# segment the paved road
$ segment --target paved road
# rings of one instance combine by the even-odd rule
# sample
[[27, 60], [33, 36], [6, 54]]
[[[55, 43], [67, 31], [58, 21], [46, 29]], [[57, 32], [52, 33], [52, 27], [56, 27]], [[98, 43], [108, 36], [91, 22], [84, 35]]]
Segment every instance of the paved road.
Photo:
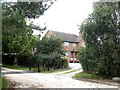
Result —
[[[60, 74], [60, 76], [69, 77], [73, 78], [71, 77], [74, 76], [74, 75], [83, 71], [82, 68], [81, 64], [79, 63], [69, 63], [69, 67], [73, 70], [70, 70], [75, 72], [67, 73]], [[68, 70], [67, 72], [69, 72]]]
[[38, 88], [116, 88], [119, 86], [113, 86], [102, 84], [95, 83], [82, 81], [77, 80], [73, 79], [70, 77], [65, 77], [58, 75], [54, 74], [50, 74], [36, 73], [26, 71], [20, 70], [16, 70], [4, 68], [2, 70], [2, 74], [8, 79], [12, 81], [14, 81], [18, 83], [16, 86], [16, 88], [29, 88], [27, 87], [31, 88], [29, 87], [35, 88], [33, 87]]
[[69, 67], [70, 67], [75, 70], [81, 70], [82, 68], [81, 64], [79, 63], [69, 63]]

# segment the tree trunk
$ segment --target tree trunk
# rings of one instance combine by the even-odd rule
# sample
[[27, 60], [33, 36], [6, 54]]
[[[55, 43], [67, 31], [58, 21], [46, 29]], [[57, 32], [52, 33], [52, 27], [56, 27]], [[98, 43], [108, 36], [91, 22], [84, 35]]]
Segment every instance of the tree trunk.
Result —
[[31, 69], [31, 65], [29, 68], [29, 72]]
[[40, 72], [40, 67], [38, 63], [38, 72]]
[[17, 56], [15, 56], [14, 65], [15, 66], [17, 66]]
[[48, 72], [49, 70], [49, 65], [48, 67]]
[[33, 64], [34, 72], [36, 67], [36, 66], [37, 65]]

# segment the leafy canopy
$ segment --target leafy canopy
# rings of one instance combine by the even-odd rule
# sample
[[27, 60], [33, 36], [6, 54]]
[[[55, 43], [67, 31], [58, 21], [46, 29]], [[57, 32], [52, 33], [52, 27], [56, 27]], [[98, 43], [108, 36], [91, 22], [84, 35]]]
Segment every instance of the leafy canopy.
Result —
[[2, 13], [2, 23], [3, 23], [2, 27], [3, 33], [2, 32], [3, 43], [2, 41], [3, 45], [2, 48], [3, 53], [7, 53], [11, 54], [12, 53], [21, 54], [31, 52], [31, 51], [35, 44], [34, 44], [36, 40], [36, 38], [32, 36], [32, 31], [33, 25], [31, 25], [27, 26], [26, 23], [26, 19], [30, 19], [35, 18], [33, 19], [40, 17], [45, 11], [46, 10], [51, 6], [51, 3], [52, 5], [54, 1], [51, 0], [47, 2], [3, 2], [2, 5], [3, 10]]
[[98, 2], [94, 3], [94, 8], [93, 12], [89, 17], [88, 19], [84, 21], [80, 28], [80, 31], [83, 32], [83, 38], [85, 42], [86, 46], [85, 48], [81, 49], [79, 54], [78, 56], [81, 61], [83, 68], [85, 71], [93, 73], [97, 73], [101, 75], [117, 76], [120, 75], [120, 71], [119, 71], [118, 67], [120, 67], [120, 31], [120, 23], [119, 19], [120, 13], [120, 2]]

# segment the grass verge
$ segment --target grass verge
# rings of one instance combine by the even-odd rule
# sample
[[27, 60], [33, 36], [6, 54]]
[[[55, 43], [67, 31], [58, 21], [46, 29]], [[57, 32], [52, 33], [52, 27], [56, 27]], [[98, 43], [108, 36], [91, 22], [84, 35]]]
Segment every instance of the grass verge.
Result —
[[73, 70], [69, 71], [61, 74], [66, 74], [71, 73], [76, 71], [78, 70]]
[[2, 83], [2, 87], [3, 89], [8, 88], [8, 83], [7, 79], [6, 79], [2, 77], [0, 77], [0, 83]]
[[116, 86], [120, 85], [120, 82], [113, 81], [111, 78], [113, 77], [106, 76], [102, 76], [94, 74], [89, 74], [84, 72], [80, 72], [82, 73], [79, 73], [73, 76], [72, 78], [74, 78], [78, 80], [86, 81], [96, 83], [100, 83], [108, 85]]
[[[2, 65], [2, 67], [3, 67], [11, 69], [24, 70], [29, 70], [29, 67], [22, 66], [18, 66], [8, 65]], [[48, 73], [59, 72], [64, 71], [72, 69], [68, 67], [69, 68], [61, 69], [56, 69], [54, 70], [50, 69], [49, 71], [45, 70], [43, 68], [39, 68], [41, 69], [40, 73]], [[30, 70], [33, 70], [37, 71], [37, 68], [33, 68]]]
[[107, 79], [110, 80], [110, 77], [98, 76], [100, 75], [93, 74], [89, 74], [84, 72], [80, 72], [82, 73], [79, 73], [73, 76], [72, 78], [78, 79], [82, 78], [91, 79], [99, 80], [103, 80]]
[[19, 66], [7, 65], [2, 65], [2, 67], [13, 69], [22, 70], [29, 70], [29, 68], [24, 66]]
[[58, 69], [47, 71], [41, 71], [41, 73], [55, 73], [64, 71], [72, 69], [68, 67], [69, 68], [62, 69]]

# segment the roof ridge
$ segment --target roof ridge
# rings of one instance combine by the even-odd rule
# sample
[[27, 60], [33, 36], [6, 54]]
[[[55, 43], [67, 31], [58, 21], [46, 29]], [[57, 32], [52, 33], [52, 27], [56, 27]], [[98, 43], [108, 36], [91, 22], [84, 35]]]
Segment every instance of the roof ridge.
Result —
[[74, 34], [63, 32], [57, 31], [49, 30], [49, 31], [61, 33], [68, 34], [74, 35], [78, 37], [76, 34]]

